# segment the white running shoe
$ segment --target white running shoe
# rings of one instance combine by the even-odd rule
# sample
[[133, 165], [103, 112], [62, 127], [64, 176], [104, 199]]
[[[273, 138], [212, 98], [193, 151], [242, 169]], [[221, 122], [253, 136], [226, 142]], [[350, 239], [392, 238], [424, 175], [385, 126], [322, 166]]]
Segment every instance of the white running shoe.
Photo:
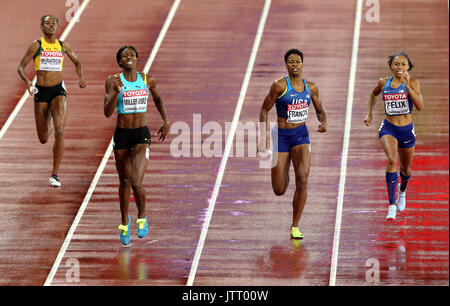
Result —
[[394, 203], [393, 205], [389, 205], [389, 208], [387, 216], [386, 215], [386, 220], [395, 220], [396, 216], [397, 207]]
[[405, 209], [406, 203], [406, 190], [403, 192], [400, 191], [400, 184], [398, 184], [398, 192], [397, 207], [400, 212], [401, 212]]
[[49, 178], [49, 184], [53, 187], [61, 187], [61, 184], [57, 176], [55, 175], [54, 175]]

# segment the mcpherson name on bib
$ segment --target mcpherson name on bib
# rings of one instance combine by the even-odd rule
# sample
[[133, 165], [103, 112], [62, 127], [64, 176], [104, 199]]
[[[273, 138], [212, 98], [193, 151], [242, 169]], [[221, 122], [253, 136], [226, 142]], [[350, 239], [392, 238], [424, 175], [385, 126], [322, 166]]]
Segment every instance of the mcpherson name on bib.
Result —
[[39, 70], [48, 71], [62, 71], [62, 64], [63, 52], [59, 51], [41, 51], [40, 56], [40, 65]]
[[389, 115], [399, 115], [406, 114], [410, 113], [408, 97], [408, 93], [395, 93], [391, 94], [384, 94], [384, 98], [386, 114]]
[[142, 112], [146, 112], [147, 108], [147, 104], [148, 98], [149, 93], [148, 90], [142, 89], [144, 90], [135, 90], [123, 91], [123, 105], [124, 113]]

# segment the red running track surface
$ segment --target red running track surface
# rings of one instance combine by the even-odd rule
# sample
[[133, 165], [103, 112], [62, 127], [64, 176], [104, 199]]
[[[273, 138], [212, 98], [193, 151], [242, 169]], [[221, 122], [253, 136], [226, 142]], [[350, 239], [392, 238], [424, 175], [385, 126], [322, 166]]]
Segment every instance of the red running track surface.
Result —
[[[381, 3], [381, 23], [369, 23], [362, 19], [337, 271], [337, 285], [366, 285], [367, 259], [376, 259], [380, 265], [380, 285], [448, 285], [448, 101], [448, 12], [445, 1], [418, 1], [411, 7], [396, 1], [392, 4]], [[292, 243], [289, 236], [294, 177], [291, 169], [291, 185], [285, 196], [276, 197], [271, 190], [269, 169], [259, 168], [260, 158], [248, 156], [254, 149], [245, 143], [246, 157], [231, 157], [228, 162], [193, 285], [327, 285], [329, 281], [335, 222], [355, 13], [355, 1], [274, 1], [271, 5], [240, 119], [242, 123], [257, 122], [260, 106], [273, 80], [286, 75], [282, 57], [287, 48], [296, 47], [305, 52], [304, 78], [317, 83], [329, 122], [329, 131], [323, 135], [315, 132], [318, 122], [313, 111], [308, 122], [313, 152], [307, 204], [300, 224], [306, 239], [301, 243]], [[0, 285], [43, 285], [111, 139], [115, 120], [104, 118], [102, 109], [105, 77], [120, 70], [115, 62], [115, 52], [122, 44], [134, 44], [139, 51], [140, 69], [144, 67], [173, 1], [153, 1], [150, 8], [135, 0], [128, 1], [128, 6], [139, 10], [124, 10], [120, 2], [95, 0], [90, 3], [67, 39], [83, 63], [88, 87], [83, 90], [77, 88], [76, 74], [69, 60], [65, 64], [64, 76], [69, 88], [69, 118], [66, 129], [66, 149], [60, 174], [64, 188], [54, 190], [46, 185], [51, 166], [51, 143], [39, 145], [34, 127], [33, 102], [30, 97], [0, 142], [0, 215], [7, 221], [0, 224], [3, 238], [0, 242]], [[150, 227], [150, 236], [140, 241], [132, 231], [132, 243], [127, 247], [121, 246], [116, 228], [120, 221], [118, 202], [118, 180], [112, 155], [108, 161], [53, 280], [52, 285], [186, 285], [221, 159], [216, 157], [193, 156], [211, 134], [207, 131], [193, 140], [189, 157], [173, 158], [170, 144], [177, 135], [172, 135], [162, 144], [154, 137], [145, 183]], [[201, 116], [201, 125], [214, 121], [224, 128], [232, 119], [252, 47], [264, 1], [206, 1], [182, 0], [150, 71], [155, 77], [172, 123], [185, 122], [193, 131], [193, 115]], [[388, 74], [385, 57], [399, 49], [408, 52], [416, 66], [412, 73], [421, 83], [427, 109], [414, 113], [417, 141], [412, 180], [408, 189], [408, 207], [394, 223], [385, 223], [386, 195], [384, 179], [385, 157], [377, 142], [376, 127], [366, 128], [362, 123], [369, 93], [378, 77]], [[1, 51], [3, 58], [9, 58], [7, 69], [13, 77], [2, 76], [2, 86], [14, 92], [1, 90], [4, 103], [0, 106], [0, 125], [4, 123], [25, 89], [15, 70], [29, 43], [39, 35], [39, 19], [52, 6], [52, 14], [60, 16], [60, 31], [66, 26], [64, 5], [57, 1], [33, 2], [35, 8], [11, 34], [15, 55]], [[73, 259], [80, 264], [80, 280], [72, 283], [65, 275]], [[155, 133], [162, 122], [153, 108], [147, 116], [151, 131]], [[382, 108], [377, 104], [376, 120], [382, 120]], [[14, 21], [8, 17], [0, 21], [6, 25]], [[131, 202], [132, 221], [137, 217]], [[419, 44], [416, 37], [425, 37]]]

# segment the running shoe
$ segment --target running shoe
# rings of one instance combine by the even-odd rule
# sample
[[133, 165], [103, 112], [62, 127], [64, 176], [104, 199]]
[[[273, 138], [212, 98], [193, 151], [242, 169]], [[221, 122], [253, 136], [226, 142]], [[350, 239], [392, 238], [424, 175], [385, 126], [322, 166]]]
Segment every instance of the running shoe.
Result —
[[148, 227], [147, 217], [141, 219], [137, 219], [136, 223], [138, 224], [138, 229], [137, 233], [139, 238], [144, 238], [148, 233], [149, 232]]
[[61, 184], [59, 178], [58, 179], [57, 175], [52, 175], [49, 179], [49, 184], [53, 187], [61, 187]]
[[397, 207], [400, 212], [401, 212], [405, 209], [406, 203], [406, 189], [404, 192], [400, 191], [400, 184], [398, 184], [398, 192]]
[[396, 216], [397, 206], [395, 205], [389, 205], [389, 208], [388, 213], [386, 217], [386, 220], [395, 220]]
[[304, 237], [304, 235], [299, 231], [298, 227], [292, 227], [290, 231], [290, 234], [291, 238], [296, 239], [303, 239]]
[[120, 231], [120, 239], [123, 245], [125, 245], [129, 244], [130, 240], [130, 233], [129, 228], [130, 222], [131, 220], [129, 215], [128, 218], [128, 225], [124, 225], [120, 224], [118, 227], [118, 228]]

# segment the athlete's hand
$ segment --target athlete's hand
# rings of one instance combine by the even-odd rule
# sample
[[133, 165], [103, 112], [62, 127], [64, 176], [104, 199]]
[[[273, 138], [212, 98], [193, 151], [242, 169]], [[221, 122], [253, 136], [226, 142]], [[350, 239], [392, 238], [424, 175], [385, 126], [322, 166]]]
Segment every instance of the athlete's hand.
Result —
[[27, 89], [30, 95], [33, 96], [34, 96], [35, 92], [36, 88], [35, 90], [35, 87], [34, 87], [32, 82], [28, 82], [28, 89]]
[[165, 122], [160, 128], [156, 135], [160, 135], [159, 140], [161, 140], [163, 142], [168, 134], [170, 126], [170, 124], [169, 122]]
[[411, 77], [410, 76], [408, 71], [404, 71], [406, 72], [403, 72], [402, 77], [402, 81], [406, 87], [408, 87], [410, 82]]
[[326, 132], [327, 128], [327, 124], [325, 123], [321, 123], [318, 127], [317, 131], [320, 133], [322, 133]]
[[368, 127], [369, 127], [372, 121], [372, 116], [371, 114], [367, 114], [364, 120], [365, 125]]
[[123, 85], [122, 81], [121, 81], [119, 76], [118, 75], [114, 75], [112, 79], [113, 83], [113, 87], [115, 91], [119, 93], [120, 92]]
[[267, 149], [267, 145], [265, 141], [260, 141], [258, 144], [257, 148], [257, 152], [260, 153], [266, 153]]
[[87, 86], [86, 82], [82, 79], [80, 79], [79, 82], [79, 87], [81, 88], [85, 88]]

